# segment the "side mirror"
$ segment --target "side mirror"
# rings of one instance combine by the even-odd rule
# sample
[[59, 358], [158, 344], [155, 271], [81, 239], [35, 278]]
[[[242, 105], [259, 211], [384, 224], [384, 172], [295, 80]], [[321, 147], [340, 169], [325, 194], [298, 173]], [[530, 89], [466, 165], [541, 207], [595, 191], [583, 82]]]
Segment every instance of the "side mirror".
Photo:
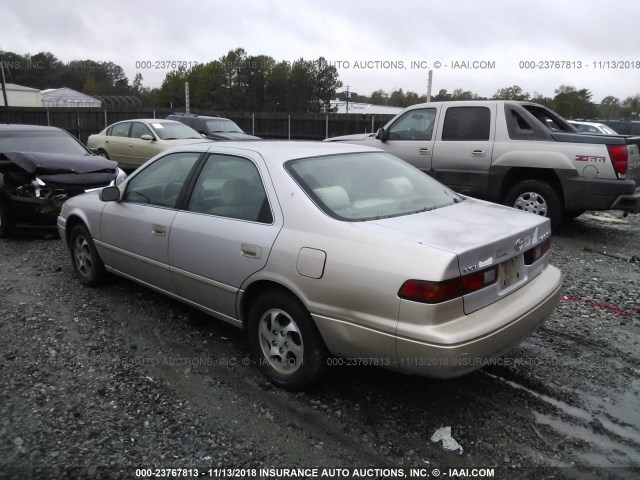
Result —
[[114, 186], [104, 187], [99, 193], [100, 200], [104, 202], [119, 201], [121, 193], [118, 187]]
[[385, 142], [388, 138], [388, 132], [386, 129], [382, 128], [380, 128], [377, 132], [376, 136], [375, 138], [380, 140], [383, 142]]
[[153, 141], [154, 141], [154, 137], [149, 134], [145, 134], [140, 137], [142, 140]]

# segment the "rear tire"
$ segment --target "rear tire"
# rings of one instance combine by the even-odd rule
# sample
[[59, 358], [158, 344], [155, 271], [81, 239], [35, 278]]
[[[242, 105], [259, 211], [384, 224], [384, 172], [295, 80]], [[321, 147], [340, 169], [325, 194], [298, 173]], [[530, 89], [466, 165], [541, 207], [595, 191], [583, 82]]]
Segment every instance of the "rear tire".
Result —
[[102, 156], [107, 159], [111, 159], [110, 158], [108, 154], [105, 150], [101, 149], [98, 150], [98, 155]]
[[326, 369], [328, 353], [323, 341], [307, 309], [294, 295], [284, 290], [277, 289], [265, 292], [254, 301], [249, 311], [248, 324], [248, 340], [251, 353], [258, 366], [271, 382], [282, 388], [292, 390], [301, 390], [318, 381]]
[[98, 254], [91, 236], [85, 225], [78, 225], [73, 228], [70, 237], [70, 246], [71, 262], [80, 282], [88, 286], [97, 286], [101, 284], [106, 280], [107, 274], [103, 263]]
[[504, 204], [510, 207], [549, 218], [553, 229], [559, 225], [562, 218], [562, 204], [559, 196], [555, 189], [549, 184], [543, 181], [530, 179], [519, 182], [508, 192], [505, 198]]

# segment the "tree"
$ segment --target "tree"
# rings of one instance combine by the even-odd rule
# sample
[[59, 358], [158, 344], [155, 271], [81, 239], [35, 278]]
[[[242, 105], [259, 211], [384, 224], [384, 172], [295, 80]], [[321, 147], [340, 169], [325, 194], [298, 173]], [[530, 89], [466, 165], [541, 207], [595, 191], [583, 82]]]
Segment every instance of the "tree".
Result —
[[636, 95], [635, 97], [627, 97], [622, 103], [623, 113], [624, 119], [637, 120], [640, 115], [640, 109], [639, 111], [640, 103], [640, 95]]
[[474, 93], [469, 91], [463, 91], [462, 89], [458, 88], [453, 91], [451, 95], [451, 100], [476, 100], [480, 99], [477, 94]]
[[372, 93], [370, 97], [370, 102], [375, 105], [381, 105], [385, 106], [388, 104], [389, 100], [389, 95], [385, 92], [380, 89], [373, 92]]
[[599, 117], [607, 120], [614, 119], [618, 119], [622, 117], [623, 108], [622, 107], [619, 99], [613, 96], [607, 96], [601, 101], [599, 109]]
[[168, 73], [162, 83], [160, 90], [159, 100], [161, 105], [170, 106], [174, 108], [185, 107], [184, 88], [184, 84], [187, 80], [187, 74], [186, 70], [182, 65], [179, 68]]
[[[343, 84], [338, 78], [338, 73], [336, 67], [328, 63], [323, 56], [314, 62], [314, 92], [318, 106], [318, 111], [326, 112], [330, 111], [330, 101], [335, 98], [336, 92]], [[311, 111], [315, 111], [313, 108]]]
[[512, 85], [514, 86], [502, 88], [496, 91], [492, 98], [494, 99], [509, 100], [522, 101], [526, 101], [530, 99], [529, 93], [523, 92], [521, 87], [517, 85]]
[[432, 97], [432, 101], [438, 102], [447, 101], [451, 100], [451, 96], [446, 89], [440, 89], [437, 95], [436, 95]]
[[592, 93], [586, 89], [577, 90], [574, 86], [562, 85], [555, 91], [556, 95], [553, 100], [553, 109], [563, 116], [569, 119], [581, 118], [586, 119], [597, 117], [597, 109], [591, 101]]

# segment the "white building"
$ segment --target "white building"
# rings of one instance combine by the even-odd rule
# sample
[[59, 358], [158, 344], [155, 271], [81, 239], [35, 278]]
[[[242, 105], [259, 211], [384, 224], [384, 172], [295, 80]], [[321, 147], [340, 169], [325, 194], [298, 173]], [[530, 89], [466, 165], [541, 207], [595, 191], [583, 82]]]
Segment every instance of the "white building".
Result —
[[102, 103], [99, 99], [65, 87], [63, 88], [42, 90], [42, 102], [44, 106], [49, 108], [62, 107], [101, 107]]
[[[43, 107], [41, 92], [37, 89], [9, 83], [5, 83], [8, 107]], [[4, 96], [0, 91], [0, 106], [5, 106], [4, 100]]]
[[332, 109], [337, 108], [336, 113], [362, 114], [369, 115], [383, 114], [394, 115], [403, 110], [403, 108], [369, 104], [353, 102], [348, 102], [348, 111], [347, 110], [347, 102], [338, 99], [329, 101]]

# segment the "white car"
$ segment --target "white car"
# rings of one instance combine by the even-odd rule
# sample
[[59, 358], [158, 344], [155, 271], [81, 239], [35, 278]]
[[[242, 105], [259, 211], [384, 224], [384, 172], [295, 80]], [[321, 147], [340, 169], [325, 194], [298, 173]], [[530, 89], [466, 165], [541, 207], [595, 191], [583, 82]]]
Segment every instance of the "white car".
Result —
[[580, 133], [596, 134], [601, 135], [619, 135], [615, 130], [608, 126], [601, 123], [578, 121], [570, 120], [567, 122], [577, 128]]
[[220, 142], [183, 146], [166, 152], [145, 164], [119, 186], [73, 198], [65, 204], [58, 220], [59, 234], [70, 250], [72, 264], [80, 281], [90, 286], [100, 283], [110, 271], [182, 301], [245, 330], [251, 351], [257, 363], [272, 382], [286, 388], [301, 389], [321, 376], [332, 356], [363, 359], [360, 363], [436, 377], [454, 377], [481, 367], [485, 359], [504, 354], [529, 336], [542, 324], [558, 303], [562, 274], [549, 263], [550, 221], [546, 218], [459, 195], [400, 159], [378, 149], [338, 143], [304, 142]]
[[97, 134], [90, 135], [87, 142], [87, 146], [106, 158], [116, 161], [120, 167], [126, 170], [132, 170], [138, 167], [151, 158], [161, 152], [180, 145], [199, 143], [208, 140], [191, 128], [178, 121], [161, 119], [135, 119], [114, 123]]

